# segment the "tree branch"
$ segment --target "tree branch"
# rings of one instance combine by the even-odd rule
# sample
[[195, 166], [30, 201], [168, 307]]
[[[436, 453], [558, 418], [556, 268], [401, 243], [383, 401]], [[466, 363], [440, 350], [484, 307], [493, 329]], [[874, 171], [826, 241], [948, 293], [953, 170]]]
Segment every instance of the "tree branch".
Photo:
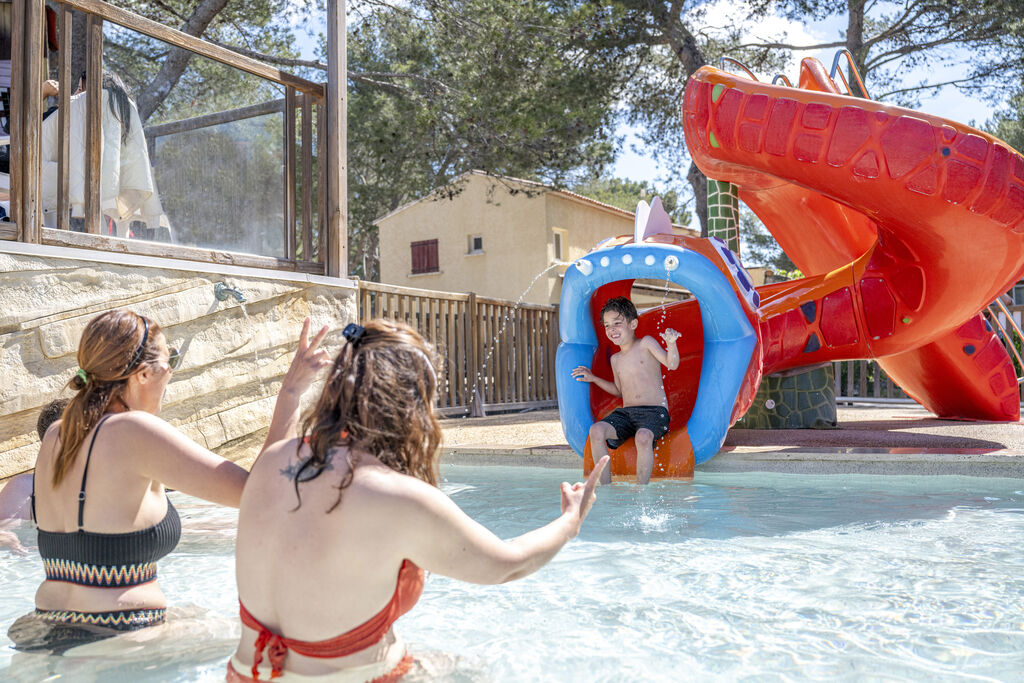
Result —
[[[171, 49], [160, 70], [137, 101], [140, 117], [144, 123], [167, 97], [187, 68], [193, 52], [176, 47]], [[180, 28], [183, 33], [199, 38], [216, 17], [226, 6], [229, 0], [201, 0], [188, 19]]]

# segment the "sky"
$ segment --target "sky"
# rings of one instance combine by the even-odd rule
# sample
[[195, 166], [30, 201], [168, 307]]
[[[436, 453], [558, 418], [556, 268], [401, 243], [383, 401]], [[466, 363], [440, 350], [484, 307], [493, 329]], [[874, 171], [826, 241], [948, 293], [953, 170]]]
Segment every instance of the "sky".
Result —
[[[796, 22], [773, 16], [752, 26], [746, 37], [750, 39], [777, 37], [784, 33], [791, 44], [810, 45], [839, 40], [845, 28], [846, 20], [845, 16], [821, 21]], [[623, 124], [615, 133], [625, 139], [612, 172], [616, 177], [653, 181], [668, 174], [672, 169], [665, 168], [657, 162], [660, 155], [656, 149], [637, 149], [641, 144], [635, 129]], [[993, 116], [993, 109], [990, 103], [964, 96], [954, 88], [948, 86], [933, 97], [923, 98], [918, 109], [923, 112], [944, 117], [962, 123], [980, 125]], [[744, 0], [721, 0], [707, 11], [706, 24], [724, 26], [734, 17], [748, 14]], [[817, 57], [828, 69], [831, 65], [836, 49], [829, 49], [796, 53], [784, 73], [793, 81], [797, 79], [799, 60], [808, 56]], [[298, 42], [303, 58], [313, 59], [317, 37], [298, 32]], [[924, 74], [912, 72], [907, 75], [907, 82], [919, 82]], [[770, 81], [775, 74], [757, 74], [761, 80]], [[951, 80], [945, 74], [941, 80]]]

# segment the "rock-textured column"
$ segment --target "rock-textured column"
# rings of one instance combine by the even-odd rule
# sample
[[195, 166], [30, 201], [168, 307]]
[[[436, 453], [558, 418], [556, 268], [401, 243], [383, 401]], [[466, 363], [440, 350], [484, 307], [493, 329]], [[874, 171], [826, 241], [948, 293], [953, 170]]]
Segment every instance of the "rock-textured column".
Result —
[[739, 255], [740, 251], [739, 228], [739, 206], [738, 187], [731, 183], [712, 179], [708, 179], [708, 237], [716, 237], [724, 241], [730, 250]]
[[[764, 377], [754, 402], [748, 412], [736, 423], [735, 428], [777, 429], [828, 428], [836, 426], [837, 418], [834, 385], [830, 368], [820, 367], [797, 373], [789, 373]], [[728, 182], [708, 179], [708, 214], [709, 236], [721, 238], [734, 253], [740, 255], [738, 186]]]

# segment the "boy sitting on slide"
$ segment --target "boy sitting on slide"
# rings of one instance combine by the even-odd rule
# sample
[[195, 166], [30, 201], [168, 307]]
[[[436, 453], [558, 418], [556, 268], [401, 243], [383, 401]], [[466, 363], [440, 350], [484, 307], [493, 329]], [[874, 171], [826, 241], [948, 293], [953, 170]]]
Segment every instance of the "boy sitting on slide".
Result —
[[[681, 335], [673, 329], [666, 329], [661, 335], [667, 347], [667, 352], [652, 335], [638, 339], [635, 334], [638, 323], [637, 309], [627, 297], [617, 297], [608, 301], [600, 312], [606, 336], [621, 349], [611, 357], [613, 382], [596, 377], [589, 368], [580, 365], [571, 372], [576, 381], [592, 382], [609, 394], [622, 397], [624, 405], [591, 426], [589, 433], [593, 458], [596, 463], [611, 449], [618, 448], [624, 441], [635, 436], [637, 457], [636, 468], [637, 484], [647, 484], [652, 472], [654, 457], [653, 451], [654, 443], [668, 431], [670, 419], [661, 374], [661, 364], [672, 370], [678, 367], [680, 360], [676, 342]], [[601, 484], [611, 483], [611, 468], [607, 467], [601, 475]]]

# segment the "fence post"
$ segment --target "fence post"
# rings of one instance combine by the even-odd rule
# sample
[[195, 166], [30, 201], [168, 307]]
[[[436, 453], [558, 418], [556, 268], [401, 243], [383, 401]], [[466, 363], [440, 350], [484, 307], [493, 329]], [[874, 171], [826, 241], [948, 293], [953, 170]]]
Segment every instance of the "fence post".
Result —
[[481, 393], [480, 383], [485, 381], [480, 364], [480, 346], [477, 301], [476, 292], [469, 292], [467, 303], [467, 326], [470, 343], [469, 350], [469, 356], [478, 380], [471, 385], [472, 394], [470, 397], [472, 417], [484, 417], [486, 413]]

